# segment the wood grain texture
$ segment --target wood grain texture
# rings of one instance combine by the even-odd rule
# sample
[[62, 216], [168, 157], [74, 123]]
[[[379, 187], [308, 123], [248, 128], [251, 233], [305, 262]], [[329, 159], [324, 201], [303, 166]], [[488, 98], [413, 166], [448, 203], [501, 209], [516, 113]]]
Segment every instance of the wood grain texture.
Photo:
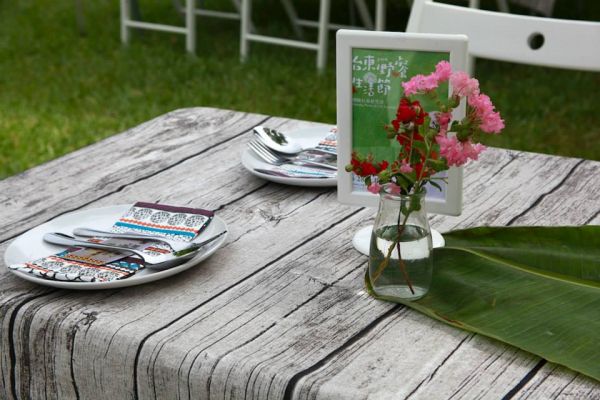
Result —
[[[151, 399], [294, 398], [311, 399], [374, 398], [499, 398], [508, 394], [517, 398], [600, 396], [600, 384], [504, 344], [449, 327], [403, 307], [373, 300], [361, 288], [366, 259], [351, 248], [351, 237], [358, 228], [373, 221], [374, 211], [339, 205], [333, 189], [291, 187], [264, 182], [243, 169], [239, 161], [250, 128], [268, 117], [211, 109], [189, 109], [175, 111], [129, 131], [0, 183], [0, 189], [12, 189], [11, 196], [0, 198], [7, 224], [0, 233], [4, 240], [67, 210], [133, 202], [139, 200], [211, 208], [228, 223], [230, 233], [225, 246], [196, 268], [163, 281], [119, 290], [82, 293], [44, 288], [22, 281], [0, 267], [0, 398], [97, 399], [145, 398]], [[432, 225], [441, 231], [477, 225], [538, 224], [586, 224], [598, 219], [598, 205], [600, 163], [492, 148], [465, 170], [465, 205], [462, 217], [433, 216]], [[106, 159], [119, 154], [124, 144], [137, 150], [131, 158], [118, 157], [106, 171], [89, 171], [76, 189], [68, 186], [78, 168], [90, 159]], [[295, 129], [315, 124], [272, 117], [265, 124], [283, 129]], [[40, 202], [28, 204], [10, 199], [21, 189]], [[58, 190], [37, 194], [50, 178]], [[62, 164], [76, 169], [62, 170]]]

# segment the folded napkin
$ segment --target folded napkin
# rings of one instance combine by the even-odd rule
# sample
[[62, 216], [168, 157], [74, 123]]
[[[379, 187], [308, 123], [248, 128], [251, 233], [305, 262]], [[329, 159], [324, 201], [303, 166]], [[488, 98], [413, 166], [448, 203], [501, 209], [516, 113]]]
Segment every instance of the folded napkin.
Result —
[[[127, 257], [121, 254], [119, 259], [103, 264], [98, 264], [96, 257], [91, 257], [84, 261], [86, 257], [82, 255], [82, 251], [86, 251], [89, 249], [74, 248], [70, 248], [57, 254], [41, 258], [34, 261], [9, 266], [10, 269], [30, 274], [47, 279], [64, 281], [85, 282], [108, 282], [123, 279], [131, 276], [137, 271], [145, 267], [143, 262], [140, 258]], [[106, 252], [102, 250], [92, 251], [101, 258], [104, 253], [109, 254], [114, 256], [115, 253]], [[76, 260], [81, 258], [81, 262]]]
[[209, 224], [214, 215], [214, 211], [184, 207], [178, 207], [166, 205], [140, 202], [136, 202], [113, 226], [111, 231], [119, 233], [128, 232], [133, 232], [166, 236], [173, 239], [190, 242]]
[[317, 149], [332, 153], [337, 155], [337, 128], [332, 128], [331, 132], [324, 138], [320, 141], [316, 148]]

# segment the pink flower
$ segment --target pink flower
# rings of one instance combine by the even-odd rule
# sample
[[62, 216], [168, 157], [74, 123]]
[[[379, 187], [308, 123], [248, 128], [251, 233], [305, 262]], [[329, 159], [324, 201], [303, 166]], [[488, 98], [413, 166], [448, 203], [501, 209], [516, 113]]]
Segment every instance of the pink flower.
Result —
[[481, 93], [476, 94], [468, 98], [468, 104], [475, 109], [478, 115], [482, 115], [487, 113], [492, 112], [494, 107], [489, 96]]
[[490, 133], [494, 133], [499, 134], [505, 125], [498, 112], [489, 113], [482, 117], [482, 121], [480, 127], [483, 132]]
[[419, 83], [420, 77], [423, 77], [423, 75], [416, 75], [408, 81], [404, 82], [402, 82], [402, 86], [404, 90], [404, 95], [407, 96], [414, 94], [416, 94], [419, 90]]
[[437, 78], [438, 82], [443, 82], [447, 81], [450, 77], [452, 72], [451, 64], [447, 61], [440, 61], [436, 66], [435, 70], [435, 74]]
[[486, 147], [479, 143], [474, 144], [469, 141], [461, 142], [455, 137], [448, 137], [439, 135], [435, 137], [437, 142], [440, 146], [440, 155], [446, 159], [449, 166], [459, 166], [463, 165], [470, 160], [477, 160], [480, 153], [486, 149]]
[[467, 97], [474, 95], [479, 94], [479, 83], [477, 79], [471, 78], [465, 72], [461, 71], [456, 72], [452, 73], [449, 79], [451, 84], [454, 96]]
[[372, 193], [375, 194], [379, 194], [380, 190], [382, 186], [380, 184], [376, 183], [372, 183], [372, 184], [368, 186], [367, 190]]
[[401, 187], [398, 185], [392, 182], [387, 185], [387, 189], [388, 193], [396, 195], [399, 195], [401, 192]]
[[403, 173], [409, 173], [413, 171], [413, 169], [410, 165], [406, 160], [403, 160], [399, 170]]
[[445, 130], [446, 130], [449, 124], [452, 119], [452, 113], [450, 112], [438, 112], [436, 116], [438, 125]]
[[421, 92], [425, 92], [433, 90], [438, 87], [438, 80], [436, 74], [431, 74], [427, 76], [420, 74], [413, 76], [409, 81], [401, 83], [404, 89], [405, 96], [407, 96]]
[[504, 122], [501, 118], [499, 113], [494, 110], [494, 106], [490, 99], [487, 95], [479, 93], [468, 98], [468, 103], [474, 110], [475, 118], [479, 121], [480, 125], [479, 127], [483, 132], [490, 133], [499, 133], [504, 127]]

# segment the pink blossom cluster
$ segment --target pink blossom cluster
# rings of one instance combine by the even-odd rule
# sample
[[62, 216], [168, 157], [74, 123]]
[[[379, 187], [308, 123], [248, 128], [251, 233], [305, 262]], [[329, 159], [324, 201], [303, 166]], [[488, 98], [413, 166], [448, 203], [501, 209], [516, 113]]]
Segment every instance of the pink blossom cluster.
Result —
[[499, 133], [504, 127], [504, 122], [501, 118], [499, 113], [494, 110], [494, 106], [488, 96], [482, 93], [478, 93], [469, 97], [468, 98], [468, 103], [474, 110], [475, 117], [480, 123], [479, 127], [483, 132], [490, 133]]
[[440, 146], [440, 155], [446, 159], [449, 166], [461, 166], [470, 160], [477, 160], [480, 153], [486, 149], [484, 145], [477, 143], [473, 144], [470, 139], [461, 142], [454, 136], [449, 137], [445, 135], [439, 135], [435, 137], [437, 142]]
[[[467, 102], [471, 109], [465, 123], [486, 133], [499, 133], [504, 127], [504, 123], [498, 112], [494, 111], [494, 106], [488, 96], [480, 92], [479, 83], [477, 79], [469, 77], [467, 73], [460, 71], [452, 72], [451, 65], [446, 61], [442, 61], [437, 64], [435, 71], [428, 75], [417, 75], [408, 81], [402, 84], [406, 96], [419, 93], [435, 90], [441, 82], [449, 81], [452, 88], [452, 96], [457, 102], [459, 98], [467, 97]], [[440, 155], [446, 158], [449, 166], [462, 166], [469, 160], [476, 160], [485, 147], [478, 143], [473, 143], [469, 137], [459, 139], [455, 136], [448, 137], [448, 129], [452, 116], [450, 111], [435, 113], [439, 130], [436, 140], [440, 147]]]
[[442, 61], [437, 64], [434, 72], [426, 76], [421, 74], [416, 75], [406, 82], [402, 83], [405, 95], [407, 96], [421, 92], [427, 92], [436, 89], [440, 83], [447, 81], [451, 76], [452, 72], [450, 63], [446, 61]]
[[453, 73], [450, 79], [450, 83], [452, 87], [453, 91], [453, 96], [468, 97], [474, 95], [479, 94], [479, 84], [478, 80], [474, 78], [470, 78], [464, 71], [458, 71]]

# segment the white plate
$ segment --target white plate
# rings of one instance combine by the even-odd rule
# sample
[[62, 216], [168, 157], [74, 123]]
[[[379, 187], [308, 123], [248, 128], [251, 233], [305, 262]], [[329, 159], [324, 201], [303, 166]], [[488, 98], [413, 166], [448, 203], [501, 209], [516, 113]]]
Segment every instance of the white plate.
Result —
[[[264, 162], [257, 156], [249, 148], [245, 148], [242, 154], [242, 165], [251, 173], [263, 179], [283, 184], [299, 186], [316, 187], [332, 187], [337, 185], [337, 178], [303, 178], [283, 177], [265, 174], [255, 171], [256, 168], [261, 169], [268, 169], [273, 166]], [[298, 143], [303, 147], [315, 147], [327, 134], [331, 132], [332, 126], [325, 126], [321, 127], [315, 127], [286, 132], [286, 136]]]
[[[43, 241], [43, 234], [50, 232], [59, 232], [70, 234], [76, 227], [87, 226], [107, 230], [133, 205], [129, 204], [104, 207], [79, 211], [63, 215], [32, 229], [21, 235], [10, 244], [5, 253], [4, 260], [7, 266], [14, 264], [31, 261], [60, 252], [66, 248], [50, 244]], [[59, 288], [84, 290], [95, 289], [111, 289], [137, 285], [154, 281], [171, 276], [186, 270], [196, 265], [214, 253], [225, 242], [226, 234], [203, 248], [195, 257], [184, 263], [175, 267], [160, 271], [148, 269], [144, 269], [125, 279], [108, 282], [71, 282], [45, 279], [28, 273], [15, 270], [9, 270], [19, 277], [38, 284]], [[207, 228], [193, 241], [202, 241], [227, 229], [225, 222], [215, 215]]]

